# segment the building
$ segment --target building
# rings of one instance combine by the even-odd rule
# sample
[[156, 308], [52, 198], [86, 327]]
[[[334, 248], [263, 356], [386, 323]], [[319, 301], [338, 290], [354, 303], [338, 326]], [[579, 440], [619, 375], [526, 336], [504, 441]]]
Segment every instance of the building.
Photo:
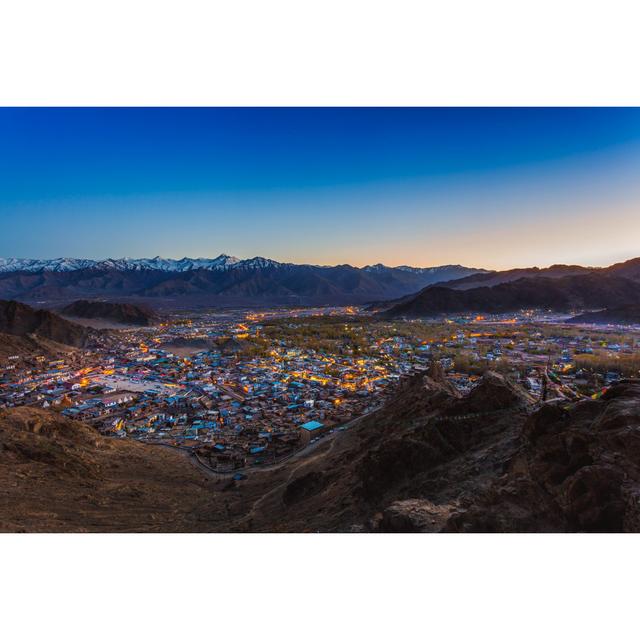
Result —
[[316, 437], [322, 434], [326, 431], [327, 427], [322, 423], [316, 420], [312, 420], [301, 425], [300, 428], [309, 434], [310, 437]]

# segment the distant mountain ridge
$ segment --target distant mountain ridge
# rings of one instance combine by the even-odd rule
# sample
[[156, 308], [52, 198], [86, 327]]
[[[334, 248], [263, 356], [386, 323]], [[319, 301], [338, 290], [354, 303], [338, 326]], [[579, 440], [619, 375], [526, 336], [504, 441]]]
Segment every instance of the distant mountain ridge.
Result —
[[86, 269], [101, 270], [138, 271], [147, 269], [152, 270], [182, 272], [196, 269], [223, 270], [236, 266], [240, 268], [258, 264], [266, 259], [256, 258], [249, 260], [243, 260], [224, 254], [214, 258], [198, 258], [166, 259], [161, 257], [136, 259], [126, 258], [98, 260], [69, 258], [40, 259], [0, 258], [0, 272], [16, 272], [20, 271], [31, 272], [47, 271], [56, 272], [66, 272]]
[[538, 267], [518, 268], [500, 271], [482, 271], [454, 280], [447, 282], [447, 288], [462, 290], [472, 289], [483, 286], [491, 287], [523, 278], [535, 278], [539, 277], [556, 278], [594, 273], [611, 276], [623, 277], [640, 281], [640, 258], [635, 258], [611, 265], [607, 267], [595, 267], [575, 265], [556, 264], [543, 268]]
[[611, 308], [640, 303], [640, 259], [635, 259], [602, 268], [583, 267], [575, 265], [556, 265], [543, 269], [537, 267], [496, 272], [475, 274], [456, 280], [428, 285], [416, 294], [404, 296], [383, 305], [373, 305], [371, 309], [380, 311], [389, 317], [427, 317], [442, 314], [475, 312], [500, 313], [537, 308], [563, 312], [575, 310]]
[[575, 265], [566, 265], [559, 264], [544, 268], [535, 267], [525, 268], [520, 268], [503, 271], [492, 271], [481, 273], [476, 273], [448, 283], [448, 288], [459, 290], [466, 290], [484, 286], [492, 287], [500, 284], [514, 281], [523, 278], [540, 277], [557, 278], [575, 275], [582, 275], [596, 271], [600, 271], [600, 269]]
[[459, 270], [461, 271], [470, 270], [477, 274], [492, 273], [482, 269], [471, 269], [458, 264], [454, 265], [453, 264], [430, 267], [415, 267], [406, 265], [402, 265], [394, 267], [390, 267], [380, 263], [372, 265], [368, 265], [362, 268], [364, 271], [371, 272], [383, 272], [387, 270], [398, 270], [412, 273], [425, 274], [441, 274], [447, 271], [454, 270]]
[[525, 308], [545, 308], [562, 311], [603, 309], [637, 302], [634, 284], [640, 283], [640, 257], [602, 268], [557, 264], [544, 268], [535, 267], [493, 271], [457, 265], [444, 265], [432, 267], [388, 266], [378, 263], [359, 268], [346, 264], [331, 266], [285, 263], [262, 257], [241, 260], [225, 253], [213, 258], [183, 258], [179, 260], [161, 258], [92, 260], [76, 259], [32, 260], [0, 259], [0, 298], [44, 302], [50, 306], [79, 299], [134, 303], [153, 301], [155, 306], [219, 307], [293, 305], [300, 306], [369, 304], [372, 311], [387, 310], [388, 315], [421, 316], [466, 311], [507, 312]]
[[324, 266], [284, 263], [261, 257], [242, 260], [223, 254], [213, 259], [204, 258], [173, 260], [160, 258], [107, 260], [101, 261], [62, 259], [48, 261], [6, 259], [0, 262], [0, 297], [28, 301], [67, 301], [82, 298], [120, 299], [153, 298], [173, 301], [187, 297], [205, 304], [228, 305], [311, 304], [356, 304], [381, 299], [391, 299], [415, 292], [432, 283], [453, 280], [484, 271], [459, 265], [420, 268], [416, 267], [389, 267], [380, 264], [359, 268], [348, 265]]
[[[169, 272], [185, 272], [199, 269], [217, 271], [232, 269], [258, 269], [272, 267], [276, 268], [298, 266], [330, 269], [335, 267], [328, 265], [317, 265], [280, 262], [259, 256], [248, 259], [241, 259], [224, 253], [214, 258], [189, 258], [173, 259], [157, 256], [153, 258], [111, 258], [100, 260], [69, 258], [41, 259], [0, 258], [0, 272], [38, 272], [42, 271], [65, 272], [88, 269], [130, 271], [153, 270]], [[363, 271], [374, 272], [395, 269], [415, 273], [431, 273], [436, 274], [442, 271], [455, 269], [477, 273], [485, 270], [468, 268], [461, 265], [447, 265], [428, 267], [416, 267], [404, 265], [391, 267], [379, 263], [363, 267]]]

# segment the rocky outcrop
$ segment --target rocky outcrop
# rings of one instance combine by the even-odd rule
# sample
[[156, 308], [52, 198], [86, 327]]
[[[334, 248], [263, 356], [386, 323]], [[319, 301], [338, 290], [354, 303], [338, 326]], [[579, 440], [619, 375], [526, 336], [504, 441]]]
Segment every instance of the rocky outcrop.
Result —
[[93, 429], [50, 412], [25, 408], [0, 411], [0, 484], [7, 499], [0, 506], [0, 522], [6, 531], [331, 531], [418, 532], [640, 532], [640, 380], [626, 380], [610, 388], [599, 400], [556, 401], [536, 406], [526, 392], [502, 376], [490, 372], [466, 395], [459, 394], [437, 366], [407, 379], [386, 405], [284, 464], [251, 473], [240, 483], [209, 480], [176, 451], [102, 437]]
[[534, 413], [524, 427], [521, 447], [509, 462], [506, 472], [485, 492], [468, 501], [465, 508], [452, 517], [445, 529], [455, 531], [574, 531], [597, 532], [637, 531], [640, 516], [640, 382], [626, 381], [611, 388], [601, 399], [545, 406]]
[[421, 480], [417, 476], [435, 474], [435, 470], [480, 448], [502, 440], [513, 442], [512, 426], [524, 419], [532, 401], [527, 394], [502, 376], [491, 372], [486, 373], [478, 385], [464, 397], [437, 370], [429, 372], [421, 381], [421, 390], [413, 402], [406, 392], [400, 394], [398, 400], [384, 410], [398, 418], [394, 407], [412, 405], [415, 413], [411, 420], [402, 422], [394, 433], [368, 450], [358, 468], [363, 494], [371, 502], [395, 484], [402, 483], [408, 486]]
[[[383, 408], [362, 420], [341, 438], [308, 460], [292, 466], [281, 492], [275, 490], [264, 506], [291, 530], [350, 531], [405, 532], [591, 532], [640, 531], [640, 381], [625, 381], [609, 389], [599, 400], [553, 402], [538, 406], [524, 390], [499, 374], [487, 373], [471, 392], [463, 396], [453, 389], [436, 366], [431, 371], [406, 379], [396, 394]], [[265, 511], [259, 528], [263, 531], [269, 514]]]
[[83, 347], [87, 344], [90, 334], [88, 330], [83, 327], [62, 318], [56, 314], [44, 309], [35, 309], [27, 305], [14, 301], [0, 301], [0, 332], [16, 336], [24, 336], [33, 335], [67, 345], [75, 347]]
[[425, 499], [409, 499], [395, 502], [385, 509], [383, 513], [375, 516], [373, 526], [377, 531], [390, 533], [440, 532], [446, 524], [455, 507], [449, 504], [439, 505]]

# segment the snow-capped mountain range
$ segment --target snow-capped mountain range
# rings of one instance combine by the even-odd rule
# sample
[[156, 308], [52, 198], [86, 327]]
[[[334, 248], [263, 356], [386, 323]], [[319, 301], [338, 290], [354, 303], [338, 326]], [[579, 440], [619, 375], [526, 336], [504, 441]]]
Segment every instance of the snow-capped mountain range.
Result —
[[[385, 270], [394, 269], [417, 274], [435, 274], [445, 270], [458, 269], [465, 269], [467, 268], [460, 265], [445, 265], [430, 267], [415, 267], [406, 265], [402, 265], [394, 267], [390, 267], [380, 263], [377, 264], [365, 266], [363, 270], [371, 273], [384, 272]], [[477, 269], [476, 272], [484, 272], [484, 269]]]
[[45, 271], [56, 272], [66, 272], [84, 269], [128, 271], [154, 270], [168, 272], [182, 272], [200, 269], [212, 271], [234, 268], [263, 268], [269, 266], [280, 266], [282, 263], [258, 257], [246, 260], [242, 260], [224, 253], [215, 258], [195, 258], [169, 259], [158, 256], [154, 258], [127, 258], [96, 260], [72, 258], [36, 259], [0, 258], [0, 272], [14, 272], [18, 271], [35, 272]]
[[188, 298], [208, 304], [224, 305], [267, 304], [350, 304], [397, 298], [414, 293], [431, 284], [462, 278], [483, 271], [455, 265], [423, 268], [405, 267], [389, 267], [379, 264], [358, 268], [349, 265], [321, 266], [279, 262], [261, 257], [242, 259], [223, 254], [215, 258], [129, 258], [98, 260], [63, 258], [49, 260], [33, 259], [0, 259], [0, 299], [32, 301], [42, 301], [94, 299], [157, 298], [176, 301]]
[[[0, 258], [0, 272], [67, 272], [88, 269], [103, 271], [111, 270], [122, 271], [135, 271], [150, 270], [168, 272], [185, 272], [201, 269], [209, 271], [226, 271], [232, 269], [242, 269], [246, 270], [295, 266], [290, 263], [284, 263], [261, 257], [256, 257], [249, 259], [240, 259], [226, 254], [222, 254], [214, 258], [195, 258], [169, 259], [158, 256], [154, 258], [126, 258], [98, 260], [71, 258], [39, 259]], [[403, 271], [422, 274], [439, 272], [460, 265], [450, 265], [422, 268], [408, 266], [390, 267], [378, 263], [364, 267], [363, 270], [372, 273], [380, 272], [390, 269], [398, 269]]]

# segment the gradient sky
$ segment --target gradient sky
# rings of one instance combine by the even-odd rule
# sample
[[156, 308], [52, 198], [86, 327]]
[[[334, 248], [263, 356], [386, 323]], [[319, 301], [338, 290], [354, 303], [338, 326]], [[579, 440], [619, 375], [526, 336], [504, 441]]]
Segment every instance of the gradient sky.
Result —
[[453, 263], [492, 268], [569, 263], [603, 265], [640, 255], [640, 109], [394, 109], [390, 108], [184, 109], [173, 108], [41, 109], [0, 108], [0, 257], [212, 257], [224, 252], [243, 258], [260, 255], [284, 261], [324, 264], [348, 263], [360, 266], [377, 262], [423, 266]]

